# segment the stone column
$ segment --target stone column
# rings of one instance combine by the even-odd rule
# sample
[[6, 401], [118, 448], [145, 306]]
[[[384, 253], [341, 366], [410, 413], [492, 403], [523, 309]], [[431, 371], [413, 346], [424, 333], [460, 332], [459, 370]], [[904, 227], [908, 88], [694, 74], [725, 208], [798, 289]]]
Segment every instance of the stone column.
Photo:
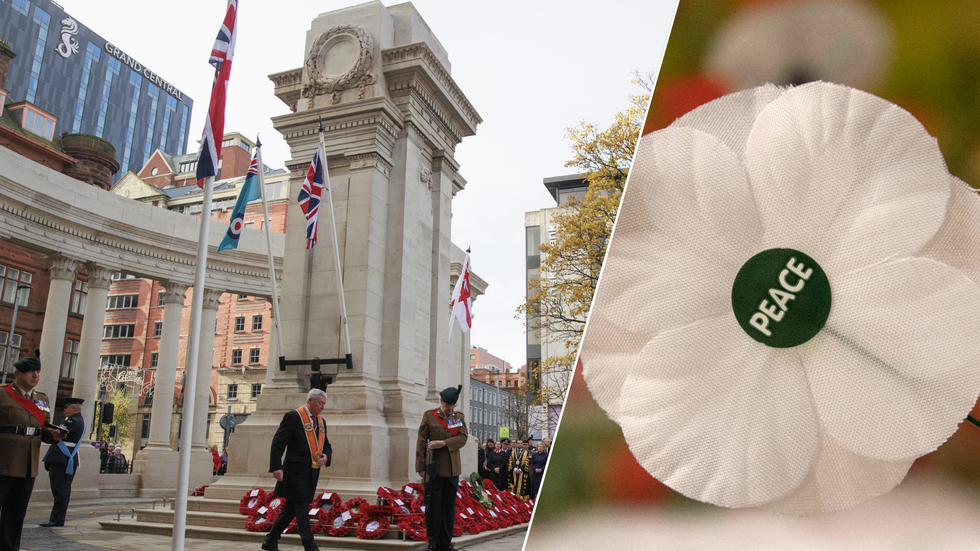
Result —
[[193, 449], [207, 451], [206, 427], [208, 414], [214, 352], [215, 322], [222, 292], [206, 289], [204, 293], [201, 323], [201, 328], [196, 385], [195, 409], [193, 423]]
[[[89, 433], [96, 427], [95, 408], [98, 393], [98, 370], [100, 366], [100, 354], [107, 301], [107, 296], [111, 283], [111, 277], [115, 271], [89, 262], [86, 266], [88, 273], [88, 292], [84, 313], [84, 320], [81, 332], [79, 352], [72, 393], [73, 397], [84, 399], [83, 416], [88, 424]], [[90, 434], [84, 434], [82, 442], [88, 443]]]
[[40, 381], [36, 388], [47, 395], [51, 402], [51, 414], [55, 411], [55, 405], [64, 345], [68, 311], [71, 299], [78, 261], [61, 255], [50, 255], [49, 259], [52, 263], [50, 270], [50, 283], [42, 330], [40, 345], [41, 354], [40, 359], [41, 364]]
[[184, 303], [187, 286], [175, 283], [164, 282], [164, 302], [163, 324], [159, 347], [158, 366], [155, 373], [149, 440], [144, 450], [172, 450], [170, 440], [176, 372], [182, 311]]
[[134, 459], [133, 472], [142, 475], [140, 496], [146, 498], [174, 497], [176, 490], [178, 454], [170, 445], [170, 436], [173, 417], [174, 388], [175, 384], [182, 313], [187, 286], [170, 282], [164, 282], [164, 302], [163, 326], [160, 339], [158, 363], [155, 375], [149, 440], [145, 448], [137, 453]]

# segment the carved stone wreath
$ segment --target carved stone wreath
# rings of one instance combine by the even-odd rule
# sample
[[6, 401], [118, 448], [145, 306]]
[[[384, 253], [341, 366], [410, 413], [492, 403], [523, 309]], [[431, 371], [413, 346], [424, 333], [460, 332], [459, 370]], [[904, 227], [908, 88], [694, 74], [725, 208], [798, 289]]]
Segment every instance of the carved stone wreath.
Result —
[[[320, 35], [311, 47], [306, 63], [306, 67], [310, 78], [310, 85], [303, 90], [303, 96], [311, 100], [314, 96], [326, 93], [334, 95], [334, 104], [339, 100], [338, 91], [361, 86], [363, 95], [363, 88], [374, 82], [374, 76], [366, 74], [372, 65], [374, 48], [372, 36], [363, 28], [355, 25], [341, 25], [334, 27]], [[353, 47], [355, 60], [347, 66], [340, 70], [328, 67], [326, 61], [331, 49], [344, 46], [344, 42]]]

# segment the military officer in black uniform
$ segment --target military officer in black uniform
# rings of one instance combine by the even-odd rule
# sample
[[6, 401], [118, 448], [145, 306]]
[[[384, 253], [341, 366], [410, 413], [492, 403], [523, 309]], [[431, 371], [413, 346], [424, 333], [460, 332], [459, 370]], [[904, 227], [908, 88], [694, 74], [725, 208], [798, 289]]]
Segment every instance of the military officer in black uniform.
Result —
[[54, 443], [68, 434], [45, 424], [50, 418], [50, 402], [46, 395], [33, 389], [39, 382], [40, 361], [33, 356], [15, 362], [14, 383], [0, 387], [0, 481], [0, 551], [16, 551], [20, 549], [21, 532], [38, 469], [41, 442]]
[[64, 408], [66, 419], [63, 425], [68, 431], [68, 435], [58, 443], [50, 446], [43, 460], [45, 467], [49, 474], [50, 484], [54, 502], [48, 521], [39, 525], [43, 527], [55, 527], [64, 526], [66, 513], [70, 498], [73, 478], [79, 466], [78, 449], [78, 444], [83, 436], [86, 427], [81, 412], [81, 406], [84, 402], [83, 398], [66, 398], [66, 403]]
[[440, 407], [425, 412], [419, 428], [415, 467], [420, 476], [424, 477], [430, 449], [432, 461], [438, 463], [438, 476], [431, 477], [428, 504], [426, 510], [426, 532], [430, 551], [454, 551], [451, 541], [455, 518], [456, 493], [458, 489], [461, 470], [459, 449], [465, 445], [468, 439], [468, 433], [462, 413], [454, 411], [463, 385], [453, 388], [447, 388], [440, 393]]

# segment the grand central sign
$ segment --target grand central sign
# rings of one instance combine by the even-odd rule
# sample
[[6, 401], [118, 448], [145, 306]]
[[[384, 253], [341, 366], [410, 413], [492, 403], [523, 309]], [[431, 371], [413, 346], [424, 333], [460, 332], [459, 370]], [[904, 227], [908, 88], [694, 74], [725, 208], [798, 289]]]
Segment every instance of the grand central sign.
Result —
[[166, 81], [161, 77], [140, 64], [139, 62], [109, 42], [106, 42], [104, 49], [111, 55], [128, 66], [134, 71], [141, 73], [148, 80], [179, 100], [182, 100], [182, 92]]

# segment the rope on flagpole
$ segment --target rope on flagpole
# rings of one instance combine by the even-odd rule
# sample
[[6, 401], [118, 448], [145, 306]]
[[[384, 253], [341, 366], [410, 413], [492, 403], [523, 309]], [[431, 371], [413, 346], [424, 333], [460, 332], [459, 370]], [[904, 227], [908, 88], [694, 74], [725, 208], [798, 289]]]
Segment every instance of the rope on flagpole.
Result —
[[[324, 183], [327, 193], [327, 203], [330, 220], [330, 232], [333, 248], [336, 273], [336, 282], [341, 314], [341, 322], [345, 345], [345, 355], [349, 358], [351, 354], [351, 349], [347, 316], [343, 288], [343, 272], [340, 259], [335, 218], [333, 209], [332, 192], [330, 182], [324, 136], [324, 128], [322, 124], [322, 119], [319, 119], [319, 133], [320, 147], [323, 152], [323, 167]], [[347, 365], [350, 366], [350, 358]]]
[[278, 354], [283, 356], [283, 340], [281, 331], [277, 283], [276, 282], [273, 255], [270, 223], [264, 181], [264, 166], [262, 160], [262, 144], [257, 134], [256, 144], [258, 169], [258, 181], [263, 212], [263, 225], [265, 230], [268, 252], [269, 268], [272, 296], [272, 306], [274, 318], [273, 322], [276, 331], [278, 342]]

